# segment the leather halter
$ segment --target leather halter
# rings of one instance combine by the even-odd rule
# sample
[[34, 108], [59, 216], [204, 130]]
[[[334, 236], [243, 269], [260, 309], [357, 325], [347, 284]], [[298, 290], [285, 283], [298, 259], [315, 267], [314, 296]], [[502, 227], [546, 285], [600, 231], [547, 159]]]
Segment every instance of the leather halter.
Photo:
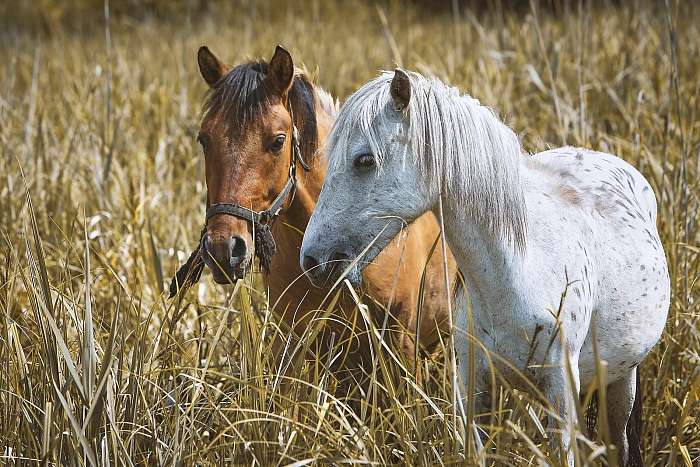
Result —
[[242, 219], [252, 223], [256, 229], [260, 224], [269, 225], [279, 214], [286, 200], [291, 196], [293, 197], [296, 187], [297, 182], [296, 177], [296, 166], [298, 162], [306, 172], [310, 171], [310, 167], [306, 162], [301, 154], [297, 129], [294, 124], [292, 134], [292, 152], [287, 183], [267, 209], [260, 211], [254, 211], [237, 204], [231, 203], [216, 203], [212, 204], [207, 208], [205, 226], [213, 216], [220, 214], [228, 215]]
[[293, 197], [297, 187], [297, 161], [306, 173], [312, 169], [302, 156], [299, 144], [299, 132], [294, 124], [294, 117], [290, 108], [289, 113], [292, 118], [292, 155], [289, 165], [289, 174], [287, 182], [269, 207], [261, 211], [255, 211], [233, 203], [216, 203], [208, 205], [204, 225], [199, 237], [199, 243], [186, 262], [180, 267], [170, 283], [170, 299], [176, 295], [198, 281], [204, 269], [204, 258], [205, 254], [204, 241], [207, 231], [207, 224], [211, 218], [219, 214], [236, 217], [252, 223], [255, 237], [255, 255], [260, 261], [260, 265], [265, 272], [269, 273], [271, 260], [277, 249], [271, 227], [272, 223], [282, 210], [285, 201]]
[[276, 244], [271, 230], [271, 226], [274, 220], [279, 214], [285, 202], [294, 196], [297, 184], [296, 175], [296, 166], [298, 161], [305, 171], [309, 171], [310, 167], [303, 158], [300, 150], [298, 132], [297, 128], [293, 124], [292, 137], [292, 151], [287, 182], [282, 190], [267, 209], [260, 211], [255, 211], [233, 203], [214, 203], [208, 207], [206, 213], [205, 226], [212, 217], [220, 214], [228, 215], [245, 220], [253, 224], [255, 255], [258, 259], [262, 270], [266, 273], [270, 272], [271, 261], [276, 251]]
[[[214, 203], [207, 207], [205, 219], [205, 225], [201, 232], [198, 246], [192, 253], [185, 264], [179, 268], [169, 287], [169, 298], [173, 297], [199, 280], [205, 265], [204, 260], [204, 241], [207, 230], [206, 225], [212, 217], [219, 214], [228, 215], [242, 219], [252, 223], [255, 237], [255, 253], [263, 270], [268, 273], [272, 257], [276, 251], [276, 245], [271, 230], [271, 224], [280, 213], [285, 201], [294, 196], [297, 184], [296, 173], [297, 161], [307, 173], [311, 168], [302, 156], [299, 144], [299, 135], [296, 127], [293, 123], [292, 137], [292, 152], [287, 183], [268, 208], [261, 211], [255, 211], [233, 203]], [[290, 107], [289, 112], [293, 122], [293, 116]]]

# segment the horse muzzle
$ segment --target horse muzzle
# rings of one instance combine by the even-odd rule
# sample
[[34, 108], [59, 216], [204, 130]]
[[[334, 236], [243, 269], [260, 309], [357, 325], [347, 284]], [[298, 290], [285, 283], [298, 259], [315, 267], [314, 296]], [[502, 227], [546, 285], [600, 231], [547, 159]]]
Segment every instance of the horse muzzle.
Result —
[[362, 276], [359, 264], [352, 265], [354, 256], [341, 252], [335, 252], [323, 259], [319, 259], [320, 255], [316, 255], [310, 251], [302, 252], [301, 263], [302, 269], [314, 286], [319, 287], [326, 288], [331, 286], [342, 277], [348, 279], [353, 286], [359, 286], [362, 280]]
[[207, 234], [204, 239], [203, 244], [203, 255], [204, 261], [211, 271], [214, 281], [219, 284], [232, 284], [243, 277], [251, 261], [251, 257], [250, 250], [247, 245], [245, 239], [237, 235], [232, 235], [228, 237], [217, 236], [213, 238]]

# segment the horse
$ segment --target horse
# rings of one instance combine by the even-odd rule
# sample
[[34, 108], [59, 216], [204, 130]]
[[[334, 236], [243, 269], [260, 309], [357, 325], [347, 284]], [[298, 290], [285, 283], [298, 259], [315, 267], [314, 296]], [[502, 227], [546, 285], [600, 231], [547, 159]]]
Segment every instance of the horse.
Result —
[[[477, 394], [487, 394], [491, 389], [490, 371], [498, 371], [512, 386], [530, 388], [523, 379], [533, 382], [550, 404], [547, 429], [561, 433], [551, 437], [557, 455], [565, 451], [568, 465], [574, 465], [569, 431], [575, 416], [573, 396], [596, 381], [598, 361], [608, 362], [605, 377], [610, 435], [623, 463], [641, 456], [639, 444], [626, 433], [629, 419], [642, 416], [637, 367], [658, 341], [666, 321], [670, 298], [670, 283], [665, 254], [656, 227], [656, 198], [648, 182], [635, 168], [614, 155], [569, 146], [528, 156], [516, 136], [489, 108], [438, 79], [396, 69], [365, 84], [344, 103], [327, 141], [328, 174], [304, 237], [300, 254], [302, 268], [325, 263], [339, 252], [350, 257], [366, 252], [358, 269], [377, 254], [403, 226], [429, 211], [443, 216], [445, 238], [466, 281], [456, 302], [453, 333], [461, 384], [468, 382], [470, 339], [475, 339], [484, 350], [475, 361]], [[489, 410], [488, 398], [476, 397], [478, 411]], [[312, 276], [323, 273], [317, 268], [307, 271]], [[564, 429], [554, 430], [559, 419]]]
[[[199, 71], [210, 90], [204, 106], [198, 140], [204, 153], [207, 194], [206, 222], [199, 245], [171, 283], [171, 297], [198, 280], [205, 263], [218, 284], [232, 284], [252, 271], [253, 258], [258, 257], [263, 273], [263, 282], [276, 315], [291, 330], [303, 336], [326, 303], [331, 285], [323, 279], [314, 284], [302, 273], [298, 261], [303, 232], [310, 218], [323, 183], [327, 166], [323, 150], [326, 137], [337, 112], [337, 104], [327, 91], [313, 85], [306, 74], [296, 69], [289, 51], [278, 46], [269, 62], [256, 60], [230, 68], [224, 64], [204, 45], [198, 52]], [[431, 257], [431, 249], [440, 231], [433, 214], [420, 218], [366, 267], [363, 275], [364, 291], [378, 305], [370, 308], [373, 317], [382, 322], [390, 315], [389, 325], [411, 367], [417, 352], [415, 337], [429, 350], [434, 349], [442, 331], [446, 332], [447, 308], [440, 247]], [[367, 346], [353, 336], [355, 349], [346, 348], [346, 353], [366, 357]], [[344, 294], [336, 308], [347, 311], [357, 307], [350, 294]], [[328, 326], [336, 332], [335, 342], [339, 342], [343, 325], [332, 326], [343, 319], [338, 315], [327, 319]], [[451, 254], [446, 252], [450, 259], [448, 281], [453, 282], [456, 268]], [[344, 265], [344, 258], [337, 257], [338, 269]], [[421, 296], [421, 277], [425, 287]]]

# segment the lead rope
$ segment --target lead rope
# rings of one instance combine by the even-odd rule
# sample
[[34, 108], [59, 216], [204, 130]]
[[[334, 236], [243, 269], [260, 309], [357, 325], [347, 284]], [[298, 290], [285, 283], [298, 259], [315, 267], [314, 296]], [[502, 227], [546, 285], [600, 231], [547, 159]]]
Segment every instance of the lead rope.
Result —
[[169, 298], [173, 298], [181, 290], [185, 290], [199, 281], [205, 265], [202, 254], [204, 237], [206, 233], [206, 224], [201, 232], [197, 248], [191, 253], [186, 263], [179, 268], [176, 274], [171, 281], [169, 288]]

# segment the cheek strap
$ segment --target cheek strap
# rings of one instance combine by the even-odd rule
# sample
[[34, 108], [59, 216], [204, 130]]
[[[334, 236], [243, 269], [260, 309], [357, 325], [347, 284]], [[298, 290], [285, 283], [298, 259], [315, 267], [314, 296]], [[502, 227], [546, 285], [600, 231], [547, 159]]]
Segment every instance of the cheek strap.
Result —
[[276, 252], [276, 244], [272, 234], [271, 227], [274, 220], [280, 213], [285, 203], [293, 199], [297, 184], [296, 173], [297, 163], [306, 171], [312, 170], [301, 154], [298, 130], [294, 124], [292, 134], [292, 151], [287, 183], [268, 208], [262, 211], [255, 211], [233, 203], [214, 203], [207, 207], [205, 225], [201, 232], [198, 246], [191, 254], [186, 263], [180, 267], [171, 282], [169, 290], [171, 298], [199, 281], [204, 267], [204, 247], [203, 243], [206, 232], [206, 224], [210, 218], [216, 215], [227, 215], [239, 218], [250, 222], [253, 226], [255, 238], [255, 253], [265, 274], [269, 274], [272, 258]]

